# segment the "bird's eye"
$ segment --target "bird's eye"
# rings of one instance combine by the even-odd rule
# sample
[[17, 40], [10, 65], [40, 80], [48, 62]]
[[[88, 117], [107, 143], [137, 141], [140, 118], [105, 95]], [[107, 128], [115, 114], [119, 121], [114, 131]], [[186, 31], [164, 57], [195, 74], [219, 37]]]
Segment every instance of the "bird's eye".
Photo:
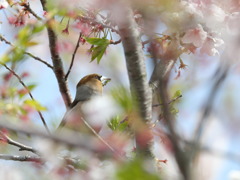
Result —
[[94, 77], [99, 80], [100, 81], [101, 81], [101, 77], [103, 76], [97, 75]]

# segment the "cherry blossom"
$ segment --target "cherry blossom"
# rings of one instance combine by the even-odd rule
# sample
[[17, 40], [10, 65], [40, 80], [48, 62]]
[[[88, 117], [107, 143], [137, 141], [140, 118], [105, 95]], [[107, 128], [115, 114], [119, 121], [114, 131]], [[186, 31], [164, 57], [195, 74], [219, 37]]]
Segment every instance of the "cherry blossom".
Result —
[[206, 40], [203, 45], [200, 51], [201, 53], [205, 53], [210, 56], [218, 55], [219, 53], [217, 49], [215, 48], [220, 46], [224, 43], [223, 40], [219, 39], [220, 38], [207, 37]]
[[207, 37], [207, 32], [203, 30], [202, 26], [199, 23], [197, 27], [193, 29], [189, 29], [186, 33], [182, 38], [182, 42], [187, 44], [191, 43], [195, 46], [197, 47], [201, 47], [205, 41]]
[[0, 9], [3, 9], [8, 7], [9, 5], [7, 1], [5, 0], [0, 0]]

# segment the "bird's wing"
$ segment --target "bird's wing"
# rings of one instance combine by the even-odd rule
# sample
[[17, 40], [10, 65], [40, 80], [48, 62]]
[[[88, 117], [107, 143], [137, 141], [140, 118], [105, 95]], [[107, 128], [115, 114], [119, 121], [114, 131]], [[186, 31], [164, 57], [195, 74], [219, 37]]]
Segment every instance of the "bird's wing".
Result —
[[77, 90], [76, 95], [74, 100], [71, 104], [69, 108], [65, 114], [58, 128], [59, 129], [61, 129], [64, 125], [65, 127], [66, 121], [67, 123], [68, 118], [67, 118], [70, 113], [71, 115], [71, 113], [75, 107], [79, 102], [84, 102], [90, 99], [93, 94], [94, 96], [95, 92], [92, 88], [91, 88], [85, 85], [81, 85], [81, 86], [77, 88]]
[[94, 90], [91, 88], [85, 85], [81, 85], [81, 86], [77, 88], [77, 90], [75, 98], [73, 102], [71, 103], [70, 108], [71, 110], [78, 102], [82, 101], [86, 101], [89, 100], [91, 96], [95, 94]]

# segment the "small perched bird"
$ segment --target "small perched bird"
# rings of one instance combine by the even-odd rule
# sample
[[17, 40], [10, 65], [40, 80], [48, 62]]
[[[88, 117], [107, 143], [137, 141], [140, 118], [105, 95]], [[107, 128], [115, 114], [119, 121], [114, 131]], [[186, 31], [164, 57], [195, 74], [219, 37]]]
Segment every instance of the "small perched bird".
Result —
[[107, 78], [98, 74], [91, 74], [82, 78], [77, 85], [76, 90], [76, 95], [74, 100], [65, 114], [61, 123], [60, 124], [58, 129], [60, 129], [64, 126], [73, 130], [79, 131], [86, 130], [86, 127], [84, 128], [83, 120], [84, 116], [84, 112], [82, 108], [83, 108], [84, 104], [88, 102], [92, 99], [97, 96], [101, 96], [102, 95], [103, 87], [104, 86], [112, 79], [108, 78]]

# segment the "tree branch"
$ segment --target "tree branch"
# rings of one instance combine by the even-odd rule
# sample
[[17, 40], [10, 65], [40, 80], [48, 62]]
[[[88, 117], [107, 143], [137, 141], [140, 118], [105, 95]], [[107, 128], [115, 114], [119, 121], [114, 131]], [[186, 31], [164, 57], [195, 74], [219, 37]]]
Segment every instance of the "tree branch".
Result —
[[213, 104], [218, 91], [220, 88], [220, 87], [224, 81], [226, 79], [229, 68], [228, 64], [220, 64], [214, 76], [215, 80], [213, 84], [213, 86], [210, 92], [205, 105], [202, 113], [201, 118], [197, 126], [193, 138], [194, 136], [194, 144], [191, 157], [193, 160], [199, 151], [201, 146], [200, 141], [201, 138], [205, 127], [208, 121], [208, 117], [210, 114], [211, 113]]
[[21, 161], [22, 162], [35, 162], [39, 163], [43, 161], [42, 160], [40, 157], [34, 156], [24, 156], [12, 155], [0, 154], [0, 159], [5, 160]]
[[36, 19], [41, 20], [43, 19], [37, 15], [31, 8], [29, 2], [25, 2], [23, 3], [22, 4], [22, 5], [25, 9], [27, 11], [33, 15]]
[[[35, 100], [32, 94], [28, 88], [25, 84], [21, 79], [20, 76], [15, 73], [15, 71], [14, 71], [7, 66], [6, 64], [2, 64], [5, 68], [11, 72], [18, 80], [22, 86], [26, 89], [31, 99], [35, 101]], [[50, 133], [49, 129], [43, 116], [41, 112], [37, 110], [38, 113], [41, 119], [44, 126], [48, 133]]]
[[[25, 54], [40, 62], [44, 64], [50, 68], [53, 69], [53, 66], [49, 64], [45, 61], [38, 57], [33, 55], [33, 54], [30, 53], [26, 51], [23, 53]], [[0, 35], [0, 40], [4, 42], [9, 45], [14, 47], [14, 45], [3, 37], [4, 36]]]
[[[180, 95], [175, 98], [169, 101], [168, 104], [170, 104], [176, 101], [182, 97], [182, 95]], [[158, 104], [155, 104], [151, 106], [153, 107], [157, 107], [165, 105], [162, 103]]]
[[53, 64], [53, 68], [56, 78], [58, 82], [59, 89], [63, 99], [66, 107], [68, 108], [70, 106], [71, 102], [71, 98], [69, 92], [69, 90], [67, 84], [65, 80], [65, 74], [64, 74], [62, 61], [59, 55], [59, 54], [56, 49], [57, 43], [57, 37], [55, 33], [52, 28], [48, 27], [47, 30], [48, 32], [49, 44], [51, 55], [52, 60]]
[[109, 148], [112, 152], [116, 152], [114, 148], [110, 145], [96, 132], [89, 124], [85, 119], [81, 118], [84, 123], [93, 133], [99, 140]]
[[[49, 20], [48, 23], [47, 31], [48, 33], [49, 45], [51, 56], [51, 57], [53, 64], [53, 68], [58, 84], [60, 92], [65, 104], [66, 108], [67, 108], [70, 106], [71, 102], [71, 98], [68, 87], [67, 83], [65, 80], [65, 76], [62, 61], [57, 50], [57, 36], [53, 29], [52, 28], [51, 21], [53, 20]], [[44, 11], [47, 11], [46, 6], [46, 1], [44, 0], [40, 0]]]
[[25, 54], [40, 62], [41, 62], [50, 68], [53, 69], [53, 66], [48, 63], [40, 58], [36, 56], [35, 56], [32, 54], [28, 52], [24, 52], [24, 54]]
[[104, 149], [98, 147], [96, 144], [95, 138], [78, 133], [73, 132], [69, 131], [61, 131], [61, 133], [52, 134], [48, 134], [44, 132], [34, 128], [29, 128], [12, 125], [0, 122], [0, 128], [2, 128], [15, 132], [39, 137], [48, 139], [54, 142], [69, 146], [69, 147], [73, 147], [82, 149], [90, 151], [94, 153], [100, 153], [104, 155], [112, 155], [113, 151], [108, 148]]
[[[155, 67], [149, 82], [150, 86], [152, 86], [152, 90], [153, 92], [162, 103], [162, 111], [163, 117], [166, 123], [166, 126], [169, 131], [169, 134], [167, 134], [168, 138], [170, 139], [174, 149], [174, 153], [177, 164], [185, 180], [189, 180], [190, 179], [189, 172], [189, 160], [187, 157], [186, 153], [184, 152], [179, 144], [178, 137], [174, 125], [174, 118], [170, 111], [169, 104], [170, 100], [169, 99], [168, 89], [167, 91], [168, 86], [169, 76], [172, 69], [178, 57], [179, 56], [172, 56], [175, 58], [171, 59], [161, 59], [159, 62], [156, 50], [151, 50], [151, 54], [155, 63]], [[172, 51], [177, 51], [177, 49], [172, 49]]]
[[[152, 100], [151, 96], [151, 92], [147, 81], [146, 74], [145, 59], [143, 54], [142, 45], [140, 37], [140, 33], [138, 29], [137, 25], [134, 19], [133, 13], [129, 6], [124, 4], [119, 4], [121, 10], [121, 13], [124, 17], [119, 18], [118, 22], [117, 22], [119, 30], [119, 34], [120, 34], [123, 45], [126, 61], [132, 96], [137, 98], [136, 100], [139, 107], [140, 114], [142, 119], [143, 119], [145, 124], [151, 120], [152, 109], [151, 104], [152, 106], [151, 100]], [[136, 136], [137, 149], [144, 148], [141, 150], [147, 152], [147, 147], [149, 152], [150, 146], [150, 142], [145, 142], [149, 145], [140, 145], [140, 140], [142, 144], [142, 140]]]
[[13, 140], [2, 132], [0, 130], [0, 136], [4, 137], [2, 138], [0, 138], [1, 141], [2, 139], [2, 141], [14, 146], [18, 147], [19, 149], [19, 151], [29, 151], [36, 154], [40, 154], [36, 151], [38, 150], [33, 149], [32, 147], [28, 146], [25, 145], [20, 143]]
[[80, 33], [79, 36], [76, 46], [73, 53], [70, 65], [68, 70], [65, 76], [65, 81], [66, 81], [71, 71], [74, 61], [76, 53], [79, 47], [80, 40], [82, 36], [82, 33]]
[[174, 123], [173, 125], [174, 121], [175, 123], [173, 115], [171, 114], [168, 102], [169, 102], [169, 95], [167, 90], [168, 76], [164, 77], [159, 77], [159, 82], [158, 89], [159, 97], [163, 105], [162, 107], [163, 117], [166, 123], [167, 127], [169, 131], [169, 135], [168, 136], [174, 148], [174, 153], [176, 161], [181, 172], [185, 180], [189, 180], [190, 179], [189, 172], [189, 158], [187, 158], [187, 154], [183, 151], [180, 145], [179, 146], [178, 137], [175, 128]]

